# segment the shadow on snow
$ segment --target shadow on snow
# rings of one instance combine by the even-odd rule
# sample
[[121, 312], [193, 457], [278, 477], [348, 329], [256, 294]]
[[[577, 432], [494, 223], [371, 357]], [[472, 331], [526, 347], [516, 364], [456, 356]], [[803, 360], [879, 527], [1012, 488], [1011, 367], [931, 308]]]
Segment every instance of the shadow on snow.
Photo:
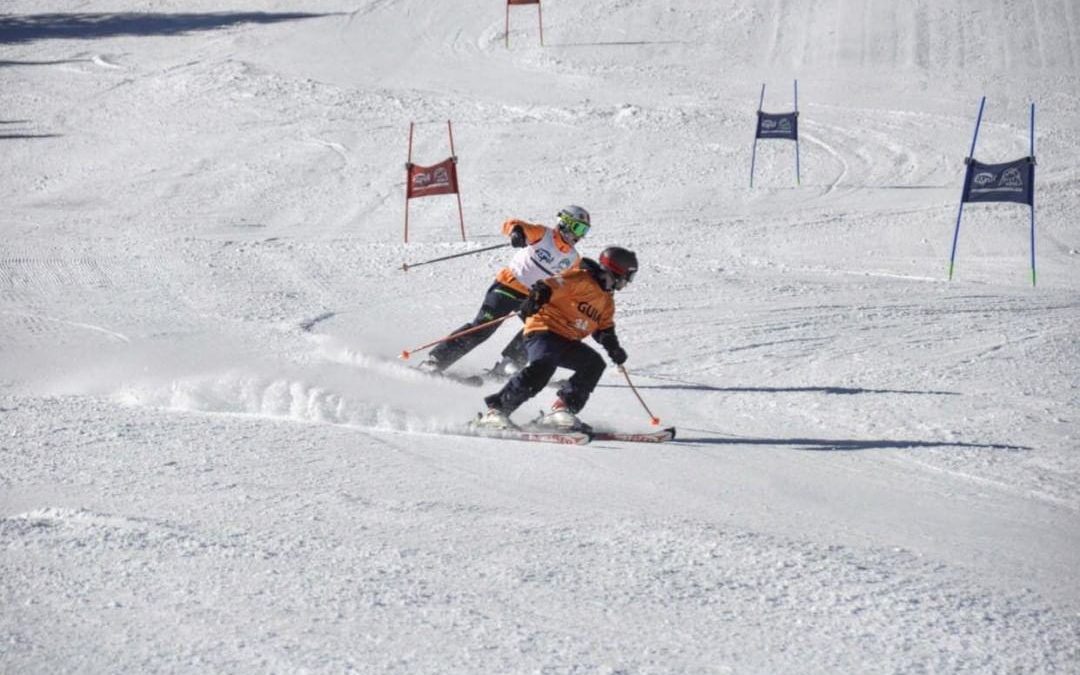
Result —
[[295, 12], [277, 13], [255, 12], [195, 13], [182, 14], [142, 13], [62, 13], [0, 16], [0, 44], [26, 42], [43, 39], [89, 39], [119, 36], [142, 36], [179, 35], [191, 32], [219, 29], [246, 23], [272, 23], [321, 17], [330, 15], [323, 13]]
[[[80, 58], [75, 59], [67, 59], [39, 61], [0, 60], [0, 68], [7, 67], [42, 66], [60, 65], [72, 63], [92, 62], [92, 59]], [[0, 20], [0, 25], [2, 25], [3, 20]]]
[[[62, 136], [61, 134], [47, 133], [29, 133], [18, 131], [12, 131], [4, 133], [8, 129], [0, 129], [0, 140], [13, 140], [24, 139], [47, 138], [54, 138]], [[17, 125], [28, 124], [31, 120], [0, 120], [0, 125]]]
[[60, 137], [60, 134], [55, 134], [47, 133], [45, 134], [0, 134], [0, 140], [10, 140], [29, 139], [52, 138]]
[[556, 47], [570, 48], [573, 47], [593, 47], [616, 46], [639, 46], [656, 45], [679, 44], [692, 44], [685, 41], [677, 40], [665, 40], [655, 41], [640, 40], [636, 41], [617, 41], [595, 42], [567, 43], [550, 43], [544, 46], [555, 48]]
[[[634, 384], [637, 389], [697, 391], [703, 391], [727, 393], [818, 393], [838, 395], [875, 394], [931, 395], [958, 396], [959, 392], [929, 390], [925, 391], [913, 390], [872, 389], [868, 388], [827, 386], [814, 387], [810, 386], [802, 387], [724, 387], [688, 382], [677, 384], [670, 384], [648, 385]], [[629, 388], [624, 384], [600, 384], [597, 388]]]
[[[943, 441], [925, 441], [894, 439], [870, 439], [864, 440], [842, 439], [742, 437], [726, 435], [722, 437], [707, 436], [701, 437], [687, 437], [679, 435], [674, 442], [678, 444], [791, 446], [801, 450], [816, 451], [850, 451], [884, 449], [901, 449], [947, 447], [979, 449], [1021, 451], [1034, 449], [1026, 446], [990, 443], [974, 443]], [[709, 433], [720, 433], [699, 429], [691, 429], [690, 431]]]

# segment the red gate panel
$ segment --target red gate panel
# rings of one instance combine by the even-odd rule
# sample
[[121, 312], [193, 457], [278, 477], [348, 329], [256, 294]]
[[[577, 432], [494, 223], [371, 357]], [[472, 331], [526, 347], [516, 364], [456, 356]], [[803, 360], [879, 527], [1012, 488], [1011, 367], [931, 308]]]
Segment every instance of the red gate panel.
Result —
[[437, 195], [458, 193], [458, 184], [456, 172], [456, 157], [451, 157], [438, 164], [426, 167], [413, 164], [407, 166], [408, 171], [407, 198], [410, 199]]

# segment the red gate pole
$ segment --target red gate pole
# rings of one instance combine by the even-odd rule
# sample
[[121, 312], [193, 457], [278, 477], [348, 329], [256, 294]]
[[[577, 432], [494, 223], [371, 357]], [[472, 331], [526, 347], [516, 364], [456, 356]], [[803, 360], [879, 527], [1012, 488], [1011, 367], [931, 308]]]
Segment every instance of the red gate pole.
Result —
[[408, 156], [406, 166], [405, 206], [404, 238], [404, 242], [408, 244], [409, 199], [409, 190], [411, 178], [411, 157], [413, 138], [413, 133], [414, 123], [410, 122], [408, 146]]
[[454, 164], [455, 186], [455, 194], [457, 198], [459, 213], [459, 220], [462, 239], [466, 241], [464, 228], [462, 204], [460, 194], [460, 186], [458, 180], [456, 169], [457, 159], [453, 139], [451, 121], [448, 119], [448, 131], [451, 154]]

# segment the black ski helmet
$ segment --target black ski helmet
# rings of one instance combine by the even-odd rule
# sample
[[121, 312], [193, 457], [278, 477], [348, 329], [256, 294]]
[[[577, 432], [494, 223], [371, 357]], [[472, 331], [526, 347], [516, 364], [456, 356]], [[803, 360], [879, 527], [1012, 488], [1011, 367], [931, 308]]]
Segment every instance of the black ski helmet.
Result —
[[599, 264], [606, 270], [612, 274], [615, 280], [617, 289], [625, 288], [626, 284], [632, 281], [638, 269], [638, 261], [635, 253], [622, 247], [613, 246], [603, 250], [599, 257]]

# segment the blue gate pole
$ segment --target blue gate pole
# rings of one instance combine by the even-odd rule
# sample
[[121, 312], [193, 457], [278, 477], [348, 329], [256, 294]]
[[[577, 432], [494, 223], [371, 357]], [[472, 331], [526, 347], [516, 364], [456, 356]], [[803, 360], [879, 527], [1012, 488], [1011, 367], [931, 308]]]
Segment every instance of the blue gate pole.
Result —
[[[964, 199], [966, 195], [968, 169], [966, 164], [965, 171], [965, 177], [952, 245], [949, 267], [949, 281], [953, 278], [954, 263], [957, 245], [958, 235], [963, 211]], [[986, 98], [984, 95], [981, 100], [970, 151], [968, 156], [972, 161], [974, 158], [974, 152]]]
[[1035, 170], [1034, 162], [1035, 154], [1035, 104], [1032, 102], [1030, 116], [1030, 154], [1033, 164], [1031, 172], [1031, 186], [1032, 194], [1030, 207], [1031, 211], [1031, 255], [1032, 281], [1033, 287], [1036, 286], [1035, 242], [1035, 208], [1034, 204], [1035, 190], [1034, 176]]
[[755, 130], [752, 154], [751, 168], [750, 185], [751, 189], [753, 186], [754, 169], [756, 158], [756, 147], [758, 139], [758, 128], [760, 124], [760, 114], [762, 109], [765, 90], [765, 84], [763, 83], [759, 100], [758, 115], [757, 119], [755, 121]]
[[[799, 147], [799, 143], [798, 132], [796, 132], [795, 144], [796, 166], [797, 184], [801, 186]], [[797, 79], [794, 82], [794, 109], [796, 117], [796, 129], [798, 129], [798, 92]]]

